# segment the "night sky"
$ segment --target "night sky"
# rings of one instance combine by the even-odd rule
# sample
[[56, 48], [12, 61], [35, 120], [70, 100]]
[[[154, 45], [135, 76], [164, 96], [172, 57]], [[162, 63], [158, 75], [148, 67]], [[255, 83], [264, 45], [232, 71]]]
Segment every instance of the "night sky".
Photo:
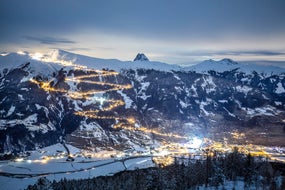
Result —
[[186, 64], [212, 58], [212, 59], [231, 58], [238, 61], [253, 60], [285, 61], [285, 0], [241, 0], [237, 1], [231, 0], [146, 0], [81, 0], [1, 0], [0, 5], [0, 52], [19, 51], [45, 52], [55, 48], [91, 56], [105, 58], [117, 58], [123, 60], [132, 60], [138, 52], [144, 52], [152, 60], [158, 60], [170, 63]]

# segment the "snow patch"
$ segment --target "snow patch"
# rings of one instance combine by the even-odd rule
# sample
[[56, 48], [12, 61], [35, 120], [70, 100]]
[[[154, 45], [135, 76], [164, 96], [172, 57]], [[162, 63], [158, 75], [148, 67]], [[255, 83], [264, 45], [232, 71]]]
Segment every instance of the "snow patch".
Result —
[[46, 117], [46, 118], [50, 118], [48, 116], [49, 112], [47, 108], [38, 104], [35, 104], [37, 110], [43, 109], [45, 113]]
[[277, 85], [277, 87], [275, 91], [275, 93], [279, 94], [284, 93], [285, 93], [285, 90], [281, 82], [280, 81]]
[[24, 100], [23, 95], [19, 94], [18, 95], [19, 100], [24, 101], [25, 99]]
[[148, 95], [148, 97], [145, 93], [150, 84], [150, 82], [142, 82], [141, 85], [142, 85], [138, 93], [138, 95], [141, 99], [145, 100], [150, 97], [152, 96]]
[[21, 83], [25, 82], [30, 81], [31, 77], [27, 76], [28, 77], [23, 77], [20, 82]]
[[203, 101], [200, 103], [200, 110], [202, 110], [206, 116], [208, 116], [213, 115], [207, 111], [204, 107], [208, 105], [208, 103]]
[[37, 113], [33, 114], [29, 116], [23, 120], [26, 125], [33, 125], [36, 121], [37, 123], [37, 114], [35, 114]]
[[182, 108], [187, 108], [188, 106], [186, 103], [181, 100], [179, 100], [179, 102]]
[[205, 81], [201, 84], [201, 86], [204, 90], [205, 88], [206, 93], [208, 93], [208, 94], [215, 91], [216, 86], [213, 80], [213, 77], [209, 76], [202, 79]]
[[229, 115], [232, 117], [237, 117], [229, 111], [229, 110], [224, 107], [223, 108], [228, 114]]
[[266, 107], [262, 107], [256, 108], [254, 109], [241, 107], [241, 109], [247, 112], [247, 114], [251, 116], [252, 117], [262, 115], [270, 116], [274, 116], [278, 114], [279, 113], [281, 112], [275, 109], [277, 108], [275, 108], [271, 106], [264, 106]]
[[74, 110], [77, 111], [82, 111], [82, 109], [83, 108], [79, 107], [78, 103], [82, 101], [72, 100], [72, 104], [74, 105]]
[[125, 108], [127, 109], [131, 108], [133, 102], [130, 97], [126, 95], [126, 94], [121, 91], [123, 90], [118, 90], [117, 92], [123, 97], [125, 104]]
[[27, 88], [21, 88], [22, 91], [26, 91], [26, 92], [30, 90]]
[[11, 106], [10, 109], [9, 109], [7, 114], [6, 117], [8, 117], [13, 114], [15, 110], [15, 106]]
[[181, 81], [181, 78], [179, 77], [175, 74], [173, 74], [174, 78], [175, 78], [180, 81]]
[[247, 95], [251, 90], [252, 92], [252, 88], [247, 86], [236, 86], [236, 91], [239, 92], [243, 93]]

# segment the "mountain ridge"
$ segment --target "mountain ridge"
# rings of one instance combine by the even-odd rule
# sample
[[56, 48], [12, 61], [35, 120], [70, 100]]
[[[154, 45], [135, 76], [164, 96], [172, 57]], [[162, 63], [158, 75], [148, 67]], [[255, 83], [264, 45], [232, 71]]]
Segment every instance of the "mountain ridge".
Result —
[[[285, 119], [285, 75], [271, 75], [265, 76], [257, 72], [245, 73], [238, 69], [231, 69], [223, 71], [210, 70], [204, 73], [183, 70], [178, 66], [176, 70], [171, 66], [163, 70], [155, 69], [152, 62], [138, 62], [143, 68], [130, 66], [136, 62], [118, 62], [121, 66], [125, 64], [129, 66], [116, 71], [106, 67], [104, 60], [100, 62], [100, 67], [93, 62], [96, 59], [67, 54], [64, 52], [56, 52], [48, 58], [41, 55], [18, 55], [12, 54], [4, 59], [0, 57], [0, 63], [10, 64], [10, 70], [1, 69], [0, 84], [0, 153], [14, 152], [16, 153], [65, 141], [77, 147], [83, 148], [100, 150], [107, 147], [111, 149], [142, 149], [165, 140], [177, 142], [183, 142], [194, 135], [210, 137], [215, 134], [210, 130], [238, 130], [242, 127], [262, 133], [266, 131], [277, 131], [279, 136], [268, 140], [267, 143], [273, 143], [277, 137], [281, 143], [285, 142], [284, 135], [281, 137]], [[41, 65], [50, 64], [56, 67], [48, 77], [32, 68]], [[230, 60], [224, 60], [222, 64], [212, 60], [213, 64], [236, 65], [226, 63]], [[8, 58], [13, 58], [7, 63]], [[160, 67], [166, 65], [161, 63]]]
[[[160, 70], [165, 71], [178, 70], [187, 71], [193, 71], [201, 73], [206, 73], [211, 70], [219, 72], [223, 72], [229, 70], [237, 69], [242, 72], [249, 74], [255, 71], [267, 75], [271, 75], [285, 73], [285, 68], [275, 66], [267, 65], [260, 65], [252, 63], [239, 63], [228, 58], [225, 58], [218, 61], [212, 60], [213, 59], [203, 61], [195, 65], [191, 66], [182, 67], [178, 65], [171, 64], [154, 61], [150, 61], [145, 55], [140, 53], [136, 55], [144, 61], [121, 61], [117, 59], [106, 59], [98, 58], [72, 53], [60, 49], [56, 49], [51, 51], [46, 54], [41, 54], [37, 56], [36, 54], [26, 52], [12, 53], [7, 53], [0, 56], [0, 69], [2, 70], [5, 68], [9, 69], [18, 67], [22, 64], [27, 62], [31, 62], [33, 69], [37, 72], [45, 73], [47, 70], [50, 75], [54, 70], [58, 70], [62, 67], [72, 69], [77, 66], [85, 67], [95, 69], [109, 69], [119, 71], [123, 69], [139, 69], [139, 68]], [[138, 59], [137, 56], [134, 60]], [[52, 69], [47, 68], [51, 67]]]
[[261, 65], [250, 63], [249, 64], [243, 63], [239, 63], [230, 59], [226, 58], [225, 58], [218, 61], [212, 60], [206, 60], [202, 62], [192, 66], [184, 67], [184, 70], [200, 72], [201, 73], [207, 73], [207, 72], [212, 70], [213, 71], [222, 72], [230, 70], [238, 69], [238, 70], [247, 74], [250, 74], [255, 71], [255, 72], [262, 73], [266, 75], [271, 75], [285, 73], [285, 68], [275, 66], [267, 65]]

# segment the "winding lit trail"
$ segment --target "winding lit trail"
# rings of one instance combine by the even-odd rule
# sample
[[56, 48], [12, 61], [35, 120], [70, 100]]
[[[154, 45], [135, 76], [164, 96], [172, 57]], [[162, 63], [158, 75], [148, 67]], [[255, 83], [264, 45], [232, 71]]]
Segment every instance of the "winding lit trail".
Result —
[[[77, 111], [73, 114], [80, 116], [94, 119], [107, 120], [114, 120], [118, 121], [113, 126], [114, 129], [123, 129], [133, 131], [140, 131], [144, 133], [148, 133], [164, 137], [181, 138], [186, 138], [177, 134], [167, 133], [163, 133], [157, 130], [153, 129], [149, 129], [145, 127], [136, 127], [135, 125], [136, 123], [135, 118], [131, 118], [115, 116], [110, 116], [110, 111], [125, 105], [125, 102], [119, 99], [108, 99], [104, 98], [101, 94], [108, 92], [120, 90], [125, 90], [133, 88], [131, 84], [120, 84], [116, 83], [102, 82], [102, 77], [115, 76], [119, 75], [119, 73], [114, 71], [90, 69], [82, 68], [86, 71], [95, 73], [96, 74], [83, 75], [68, 77], [65, 78], [65, 82], [73, 82], [77, 85], [81, 83], [94, 85], [98, 85], [104, 87], [104, 89], [100, 90], [79, 91], [75, 91], [56, 88], [51, 85], [51, 81], [44, 82], [33, 79], [29, 81], [36, 84], [45, 91], [49, 92], [57, 92], [64, 93], [68, 97], [75, 100], [80, 99], [92, 100], [100, 104], [100, 108], [95, 110]], [[76, 66], [76, 70], [83, 69]], [[102, 96], [96, 96], [96, 94], [100, 94]], [[98, 80], [94, 79], [98, 78]]]

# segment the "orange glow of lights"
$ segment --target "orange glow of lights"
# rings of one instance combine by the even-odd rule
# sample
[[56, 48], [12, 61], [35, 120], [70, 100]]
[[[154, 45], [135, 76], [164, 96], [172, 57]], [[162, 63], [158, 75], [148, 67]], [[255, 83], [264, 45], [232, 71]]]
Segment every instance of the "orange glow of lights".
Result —
[[[129, 84], [124, 84], [110, 83], [98, 81], [88, 80], [87, 79], [98, 77], [111, 76], [115, 76], [120, 73], [113, 71], [100, 70], [88, 69], [79, 65], [75, 65], [77, 69], [84, 69], [89, 71], [96, 72], [96, 74], [83, 75], [70, 78], [65, 78], [65, 81], [69, 81], [73, 82], [80, 83], [94, 84], [108, 87], [107, 89], [101, 90], [79, 91], [70, 91], [62, 89], [58, 89], [51, 86], [49, 81], [47, 82], [40, 82], [33, 79], [30, 80], [31, 82], [39, 85], [44, 91], [58, 92], [65, 93], [69, 97], [73, 99], [85, 99], [97, 101], [101, 103], [102, 107], [98, 110], [78, 111], [73, 114], [89, 118], [98, 119], [114, 119], [120, 122], [112, 127], [117, 128], [134, 131], [140, 131], [146, 133], [151, 133], [157, 135], [166, 137], [181, 138], [187, 138], [176, 134], [168, 133], [163, 133], [159, 131], [154, 129], [150, 129], [143, 127], [133, 127], [136, 122], [135, 118], [131, 117], [129, 118], [114, 116], [104, 115], [104, 113], [112, 110], [118, 107], [125, 105], [125, 102], [121, 100], [109, 99], [109, 100], [101, 98], [97, 98], [91, 97], [96, 94], [101, 93], [126, 89], [131, 89], [133, 85]], [[103, 115], [98, 115], [99, 112], [102, 112]]]
[[67, 93], [67, 90], [61, 89], [57, 89], [53, 87], [50, 86], [50, 82], [40, 82], [36, 80], [32, 79], [30, 79], [30, 82], [34, 83], [38, 85], [45, 91], [49, 91], [58, 92]]
[[174, 158], [170, 156], [163, 156], [159, 157], [153, 157], [153, 159], [154, 163], [162, 167], [164, 167], [170, 165], [174, 163]]
[[[168, 137], [181, 138], [186, 138], [186, 137], [171, 133], [164, 133], [160, 132], [157, 130], [153, 129], [149, 129], [145, 127], [140, 127], [136, 128], [134, 127], [130, 127], [130, 125], [115, 125], [114, 128], [121, 128], [126, 130], [137, 131], [141, 131], [145, 133], [150, 133], [160, 136]], [[129, 124], [131, 124], [130, 122]]]

